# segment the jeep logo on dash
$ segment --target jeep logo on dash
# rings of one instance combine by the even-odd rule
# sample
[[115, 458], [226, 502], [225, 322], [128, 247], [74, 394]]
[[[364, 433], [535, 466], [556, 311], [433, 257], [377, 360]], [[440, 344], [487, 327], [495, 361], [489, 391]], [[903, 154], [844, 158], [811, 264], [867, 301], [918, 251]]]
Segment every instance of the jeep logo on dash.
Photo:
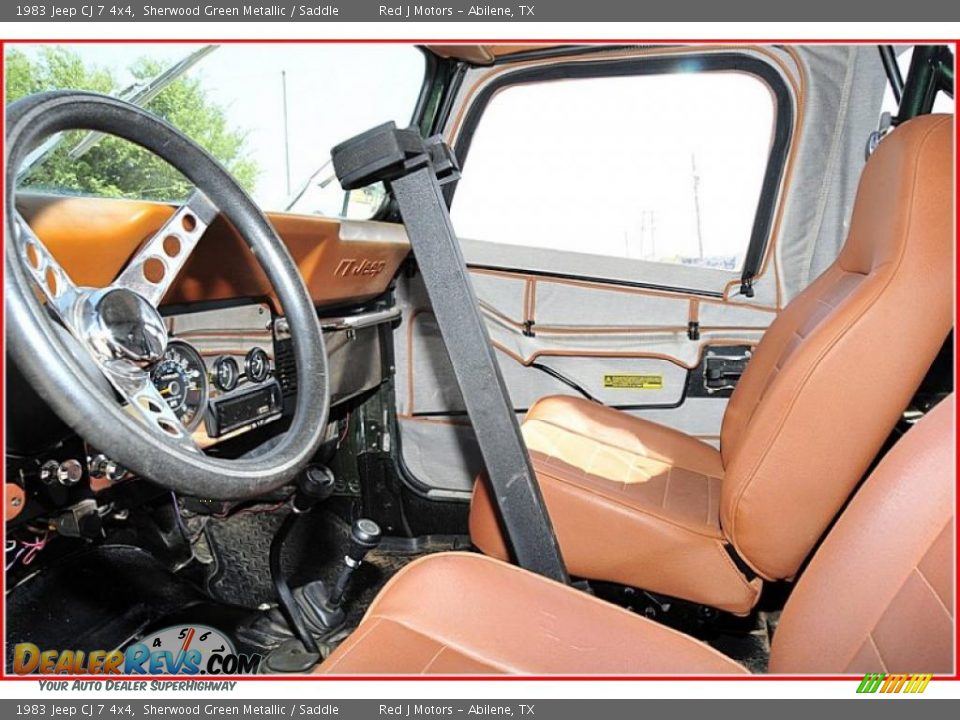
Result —
[[381, 273], [385, 268], [386, 263], [382, 260], [373, 261], [364, 259], [342, 259], [334, 271], [335, 275], [341, 277], [364, 276], [375, 276]]

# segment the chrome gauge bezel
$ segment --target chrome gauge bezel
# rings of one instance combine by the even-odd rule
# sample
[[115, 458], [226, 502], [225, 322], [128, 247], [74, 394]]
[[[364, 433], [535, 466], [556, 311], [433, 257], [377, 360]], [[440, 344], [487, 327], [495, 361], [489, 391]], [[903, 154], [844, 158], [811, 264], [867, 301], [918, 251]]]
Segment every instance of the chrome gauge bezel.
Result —
[[169, 353], [174, 350], [187, 357], [191, 364], [195, 364], [200, 371], [199, 376], [199, 399], [197, 403], [197, 411], [195, 415], [189, 422], [185, 422], [179, 412], [174, 411], [187, 430], [192, 431], [196, 429], [203, 420], [205, 409], [209, 399], [208, 369], [206, 363], [198, 350], [191, 344], [182, 340], [171, 338], [163, 355], [156, 365], [150, 371], [151, 382], [154, 382], [153, 374], [157, 366], [167, 361]]
[[[253, 347], [247, 354], [245, 358], [244, 367], [245, 374], [248, 382], [259, 384], [265, 382], [270, 376], [272, 369], [269, 355], [262, 347]], [[262, 361], [264, 370], [262, 376], [257, 377], [252, 368], [254, 362], [254, 358], [262, 355]]]
[[[214, 380], [214, 384], [218, 390], [224, 393], [229, 393], [238, 387], [241, 376], [241, 369], [239, 364], [234, 357], [227, 355], [222, 355], [215, 360], [212, 373]], [[228, 364], [232, 365], [232, 383], [227, 384], [221, 383], [220, 373], [221, 367]]]

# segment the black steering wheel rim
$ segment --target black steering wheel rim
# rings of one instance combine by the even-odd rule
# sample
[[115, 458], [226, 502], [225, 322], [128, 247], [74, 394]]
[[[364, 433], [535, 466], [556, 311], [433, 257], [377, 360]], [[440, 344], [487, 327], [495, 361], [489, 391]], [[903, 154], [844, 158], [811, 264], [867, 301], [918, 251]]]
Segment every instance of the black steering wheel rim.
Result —
[[[267, 492], [291, 481], [313, 456], [321, 442], [329, 411], [327, 357], [315, 307], [292, 257], [265, 216], [230, 174], [209, 154], [169, 124], [142, 109], [118, 99], [89, 92], [57, 91], [27, 97], [6, 107], [5, 180], [5, 275], [4, 280], [7, 352], [33, 387], [63, 420], [85, 440], [137, 474], [180, 493], [221, 500], [244, 499]], [[279, 441], [250, 456], [229, 461], [180, 448], [144, 426], [98, 386], [89, 382], [89, 370], [62, 338], [63, 333], [34, 293], [31, 277], [23, 266], [15, 244], [16, 174], [28, 153], [47, 137], [64, 130], [93, 130], [120, 137], [151, 151], [174, 167], [204, 193], [241, 235], [271, 283], [289, 325], [296, 367], [298, 392], [292, 424]]]

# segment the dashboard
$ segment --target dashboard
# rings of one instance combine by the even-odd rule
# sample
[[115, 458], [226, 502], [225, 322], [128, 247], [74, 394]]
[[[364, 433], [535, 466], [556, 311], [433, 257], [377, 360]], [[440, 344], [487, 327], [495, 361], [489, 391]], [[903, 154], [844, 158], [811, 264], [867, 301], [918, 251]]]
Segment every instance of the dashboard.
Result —
[[[210, 225], [160, 307], [171, 340], [163, 357], [152, 369], [151, 380], [200, 448], [227, 457], [240, 453], [282, 430], [295, 407], [297, 381], [290, 334], [271, 288], [253, 255], [231, 224], [219, 217]], [[333, 409], [375, 388], [393, 372], [388, 328], [399, 319], [399, 310], [390, 304], [388, 286], [411, 248], [402, 226], [377, 222], [356, 222], [319, 217], [272, 213], [268, 216], [296, 263], [318, 312], [326, 343], [331, 404]], [[60, 420], [34, 392], [13, 363], [7, 363], [6, 519], [19, 523], [69, 507], [62, 515], [68, 526], [93, 495], [111, 494], [133, 476], [98, 449], [88, 445]], [[77, 284], [94, 288], [109, 284], [134, 255], [144, 238], [154, 235], [174, 211], [169, 204], [133, 200], [22, 194], [17, 199], [20, 212]]]
[[[274, 313], [267, 302], [232, 301], [227, 304], [206, 303], [165, 309], [163, 315], [170, 337], [166, 351], [150, 372], [155, 386], [201, 448], [229, 458], [269, 439], [294, 412], [298, 381], [291, 338], [285, 318]], [[113, 497], [137, 478], [107, 455], [70, 432], [29, 388], [11, 363], [8, 367], [7, 385], [24, 433], [8, 433], [6, 492], [6, 522], [27, 523], [34, 517], [55, 514], [57, 531], [65, 536], [96, 537], [100, 530], [95, 518], [98, 504], [94, 498]], [[327, 352], [331, 408], [335, 408], [378, 388], [393, 371], [389, 341], [392, 325], [400, 319], [400, 309], [379, 301], [338, 315], [327, 314], [319, 317]], [[326, 435], [336, 437], [336, 422], [332, 420]], [[57, 433], [56, 424], [62, 425], [56, 440], [38, 428]], [[231, 443], [250, 432], [250, 438]], [[266, 435], [251, 434], [261, 428]]]
[[[283, 389], [277, 375], [276, 327], [285, 328], [281, 317], [276, 323], [266, 302], [168, 315], [164, 318], [171, 338], [163, 357], [152, 369], [151, 378], [155, 387], [193, 437], [197, 445], [204, 448], [279, 419], [283, 413]], [[285, 334], [279, 339], [288, 340]]]
[[[252, 303], [219, 308], [172, 313], [164, 316], [170, 338], [166, 352], [150, 373], [153, 383], [199, 446], [207, 448], [272, 422], [292, 413], [297, 381], [288, 326], [284, 317], [273, 315], [268, 303]], [[378, 306], [340, 315], [320, 317], [327, 352], [332, 407], [373, 389], [390, 373], [382, 333], [401, 317], [399, 307]]]

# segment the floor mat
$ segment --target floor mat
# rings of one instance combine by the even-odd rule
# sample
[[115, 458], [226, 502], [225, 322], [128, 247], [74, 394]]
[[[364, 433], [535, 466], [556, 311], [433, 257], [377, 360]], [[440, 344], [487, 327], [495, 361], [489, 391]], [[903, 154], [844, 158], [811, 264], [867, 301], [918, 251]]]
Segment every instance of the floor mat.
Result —
[[[216, 560], [216, 570], [208, 582], [208, 592], [218, 600], [251, 608], [275, 602], [276, 598], [269, 574], [269, 548], [271, 540], [288, 512], [284, 510], [272, 513], [243, 513], [227, 519], [211, 519], [206, 526], [207, 538]], [[338, 575], [347, 546], [350, 527], [342, 519], [330, 512], [315, 511], [302, 517], [293, 528], [285, 543], [282, 564], [290, 586], [296, 587], [318, 579], [330, 585]], [[449, 544], [437, 542], [410, 550], [380, 548], [370, 552], [354, 576], [345, 596], [348, 628], [356, 626], [377, 593], [390, 578], [404, 566], [423, 555], [451, 549]]]
[[205, 527], [205, 536], [215, 559], [215, 569], [206, 586], [210, 596], [220, 601], [252, 608], [274, 601], [275, 597], [269, 574], [269, 548], [271, 540], [285, 517], [285, 512], [265, 513], [246, 512], [227, 519], [210, 518]]

